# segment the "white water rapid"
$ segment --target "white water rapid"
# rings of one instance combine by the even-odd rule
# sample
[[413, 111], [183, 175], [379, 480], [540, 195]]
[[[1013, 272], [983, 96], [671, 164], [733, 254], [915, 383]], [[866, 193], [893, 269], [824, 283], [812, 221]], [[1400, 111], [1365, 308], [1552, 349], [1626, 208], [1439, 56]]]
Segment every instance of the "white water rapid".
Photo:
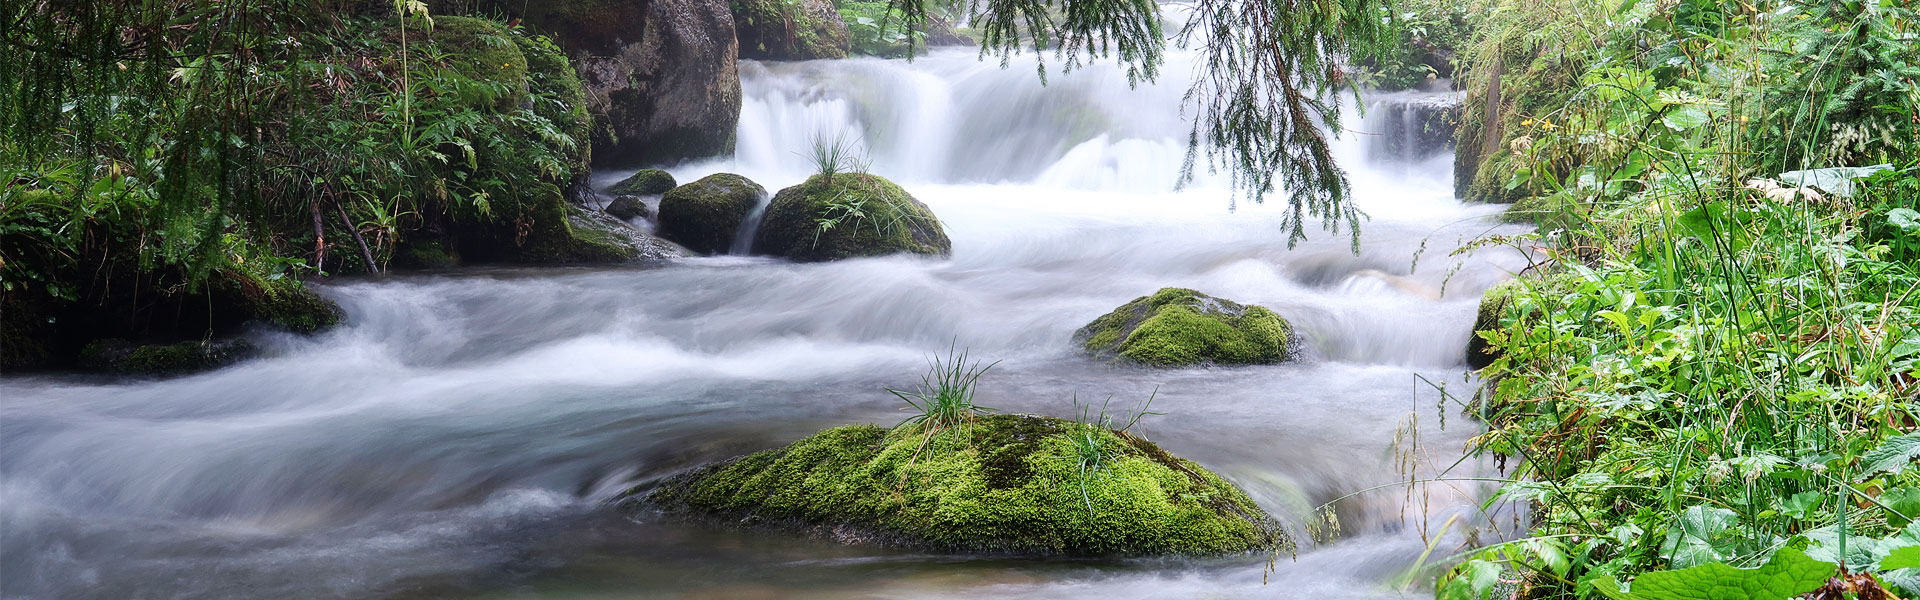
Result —
[[[997, 365], [981, 383], [980, 405], [1068, 417], [1073, 395], [1129, 405], [1159, 390], [1143, 432], [1166, 448], [1231, 478], [1297, 531], [1313, 505], [1408, 477], [1394, 466], [1396, 433], [1417, 413], [1425, 458], [1444, 467], [1476, 429], [1427, 382], [1465, 393], [1464, 349], [1480, 292], [1522, 265], [1520, 257], [1492, 250], [1450, 257], [1463, 242], [1504, 230], [1485, 208], [1453, 199], [1445, 153], [1411, 165], [1367, 160], [1367, 125], [1358, 119], [1340, 148], [1360, 206], [1370, 215], [1357, 256], [1345, 234], [1322, 233], [1290, 250], [1277, 204], [1237, 206], [1216, 177], [1173, 191], [1189, 125], [1180, 111], [1188, 58], [1173, 56], [1163, 84], [1132, 89], [1106, 64], [1038, 83], [1030, 58], [1005, 69], [955, 48], [907, 62], [869, 59], [741, 66], [745, 96], [735, 157], [672, 168], [682, 183], [713, 172], [738, 172], [775, 191], [805, 178], [812, 135], [845, 135], [867, 147], [873, 172], [893, 179], [934, 209], [954, 242], [951, 260], [891, 257], [805, 265], [735, 255], [620, 268], [480, 269], [337, 281], [317, 286], [349, 312], [344, 327], [312, 338], [257, 332], [269, 355], [214, 372], [162, 381], [43, 376], [0, 380], [0, 596], [7, 598], [1419, 598], [1431, 592], [1395, 583], [1427, 548], [1416, 528], [1462, 517], [1435, 557], [1452, 551], [1485, 489], [1466, 482], [1414, 494], [1393, 486], [1339, 502], [1341, 536], [1278, 559], [1269, 575], [1265, 556], [1196, 560], [1041, 560], [915, 553], [664, 523], [619, 512], [605, 502], [624, 487], [698, 464], [784, 444], [831, 425], [898, 422], [900, 404], [882, 388], [912, 386], [930, 354], [956, 344]], [[1115, 306], [1170, 285], [1273, 308], [1301, 330], [1308, 359], [1294, 365], [1157, 371], [1109, 366], [1075, 354], [1071, 332]]]

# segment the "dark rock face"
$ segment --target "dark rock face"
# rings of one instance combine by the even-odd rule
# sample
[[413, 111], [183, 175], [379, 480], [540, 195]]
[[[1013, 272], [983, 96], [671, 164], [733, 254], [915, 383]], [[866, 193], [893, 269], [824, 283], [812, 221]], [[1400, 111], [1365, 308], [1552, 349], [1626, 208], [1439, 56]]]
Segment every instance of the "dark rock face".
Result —
[[539, 31], [550, 32], [571, 57], [584, 82], [587, 106], [594, 119], [592, 151], [595, 164], [614, 165], [672, 161], [731, 152], [742, 96], [736, 62], [739, 51], [728, 3], [716, 0], [557, 0], [530, 3], [516, 0], [481, 0], [476, 8], [520, 17]]
[[1379, 161], [1415, 162], [1429, 158], [1452, 149], [1462, 95], [1455, 93], [1403, 93], [1388, 95], [1372, 107], [1368, 116], [1368, 128], [1377, 132], [1368, 149], [1368, 158]]
[[847, 26], [830, 0], [736, 0], [732, 3], [734, 19], [738, 36], [740, 57], [767, 60], [803, 60], [847, 57], [851, 47], [851, 37]]
[[658, 219], [658, 232], [662, 237], [703, 254], [723, 254], [729, 251], [748, 217], [767, 193], [763, 187], [739, 175], [721, 173], [709, 176], [672, 189], [661, 200]]

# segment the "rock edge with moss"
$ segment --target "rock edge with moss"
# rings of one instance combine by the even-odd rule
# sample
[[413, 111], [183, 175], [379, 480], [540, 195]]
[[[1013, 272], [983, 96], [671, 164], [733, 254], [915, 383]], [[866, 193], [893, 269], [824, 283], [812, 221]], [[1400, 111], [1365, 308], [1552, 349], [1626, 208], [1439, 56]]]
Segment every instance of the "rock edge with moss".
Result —
[[[875, 543], [932, 550], [1085, 556], [1106, 555], [1223, 555], [1278, 547], [1287, 539], [1274, 520], [1235, 486], [1191, 461], [1176, 458], [1142, 437], [1070, 421], [1029, 415], [992, 415], [930, 438], [916, 425], [892, 430], [864, 424], [830, 429], [787, 446], [692, 470], [671, 478], [645, 494], [629, 493], [629, 504], [733, 525], [802, 532], [847, 542]], [[1072, 436], [1092, 436], [1109, 454], [1103, 468], [1082, 477]]]
[[1292, 325], [1271, 310], [1258, 306], [1248, 306], [1182, 288], [1163, 288], [1152, 295], [1140, 297], [1097, 319], [1075, 332], [1074, 341], [1093, 356], [1162, 367], [1214, 364], [1225, 365], [1278, 363], [1292, 358]]
[[748, 218], [766, 194], [765, 188], [741, 175], [719, 173], [671, 189], [661, 200], [657, 216], [657, 231], [660, 236], [701, 254], [724, 254], [728, 252]]

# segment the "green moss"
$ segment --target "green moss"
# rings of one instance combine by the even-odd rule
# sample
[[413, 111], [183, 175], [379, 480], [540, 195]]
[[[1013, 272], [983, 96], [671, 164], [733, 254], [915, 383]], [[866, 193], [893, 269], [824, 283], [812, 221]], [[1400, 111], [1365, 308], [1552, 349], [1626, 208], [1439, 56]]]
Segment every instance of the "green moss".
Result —
[[1510, 304], [1514, 292], [1520, 288], [1519, 280], [1515, 279], [1502, 282], [1487, 290], [1483, 295], [1476, 314], [1472, 336], [1469, 340], [1467, 348], [1467, 362], [1474, 369], [1484, 368], [1499, 357], [1498, 351], [1479, 335], [1481, 331], [1498, 330]]
[[401, 244], [395, 254], [395, 265], [403, 268], [424, 269], [442, 269], [456, 267], [461, 263], [460, 256], [446, 244], [438, 240], [414, 241], [410, 240]]
[[655, 195], [664, 194], [676, 187], [677, 183], [670, 173], [658, 169], [641, 169], [631, 176], [607, 188], [606, 193], [610, 195]]
[[592, 213], [564, 200], [558, 188], [549, 184], [542, 184], [535, 194], [540, 203], [534, 214], [534, 228], [527, 236], [518, 253], [520, 261], [536, 263], [606, 263], [630, 261], [639, 257], [640, 250], [631, 238], [615, 229], [621, 225], [600, 220], [612, 218]]
[[659, 235], [702, 254], [721, 254], [729, 251], [744, 222], [766, 193], [763, 187], [739, 175], [720, 173], [671, 189], [662, 198], [657, 219]]
[[1097, 356], [1109, 356], [1155, 366], [1167, 367], [1200, 364], [1256, 364], [1280, 362], [1290, 359], [1291, 325], [1278, 315], [1263, 307], [1243, 305], [1182, 288], [1165, 288], [1152, 295], [1138, 298], [1097, 319], [1078, 331], [1075, 338], [1085, 350]]
[[830, 177], [816, 174], [800, 185], [781, 190], [770, 202], [755, 239], [753, 252], [804, 261], [825, 261], [854, 257], [909, 253], [943, 256], [951, 253], [951, 243], [937, 217], [924, 205], [895, 184], [883, 178], [866, 173], [842, 173]]
[[80, 365], [90, 369], [124, 374], [157, 376], [178, 375], [210, 370], [234, 363], [253, 352], [253, 347], [242, 340], [188, 341], [170, 344], [137, 345], [122, 339], [101, 339], [88, 343], [80, 352]]
[[[732, 523], [814, 531], [831, 531], [842, 539], [863, 539], [947, 551], [986, 551], [1078, 555], [1219, 555], [1273, 547], [1285, 539], [1272, 520], [1240, 490], [1194, 463], [1175, 458], [1141, 438], [1069, 421], [1026, 415], [995, 415], [929, 440], [919, 429], [890, 430], [868, 425], [830, 429], [787, 446], [704, 468], [672, 479], [645, 497], [666, 510], [718, 517]], [[1069, 435], [1090, 435], [1110, 451], [1104, 469], [1082, 478]]]
[[300, 280], [289, 277], [273, 278], [250, 272], [242, 264], [221, 270], [215, 282], [213, 291], [222, 310], [235, 310], [253, 319], [269, 322], [295, 332], [308, 333], [319, 331], [337, 325], [344, 313], [338, 306], [309, 289]]

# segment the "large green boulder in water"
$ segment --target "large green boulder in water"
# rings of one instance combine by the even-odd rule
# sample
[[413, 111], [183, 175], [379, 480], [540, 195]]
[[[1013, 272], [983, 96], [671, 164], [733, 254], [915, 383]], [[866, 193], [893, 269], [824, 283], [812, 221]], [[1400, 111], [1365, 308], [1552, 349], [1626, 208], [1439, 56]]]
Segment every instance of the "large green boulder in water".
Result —
[[926, 206], [889, 180], [867, 173], [840, 173], [832, 175], [814, 175], [802, 184], [782, 190], [771, 200], [753, 243], [755, 254], [781, 256], [800, 261], [828, 261], [854, 257], [909, 253], [945, 256], [951, 253], [951, 243], [937, 217]]
[[1099, 318], [1077, 331], [1074, 339], [1088, 352], [1100, 357], [1164, 367], [1209, 364], [1227, 365], [1276, 363], [1290, 359], [1291, 324], [1264, 307], [1243, 305], [1182, 288], [1164, 288], [1152, 295], [1138, 298]]
[[[993, 415], [929, 436], [922, 424], [890, 429], [867, 425], [833, 428], [787, 446], [700, 468], [672, 478], [643, 496], [631, 495], [630, 502], [723, 523], [804, 532], [848, 542], [867, 542], [944, 551], [1087, 555], [1221, 555], [1274, 547], [1286, 538], [1273, 520], [1237, 487], [1189, 460], [1179, 459], [1141, 437], [1081, 423], [1028, 415]], [[1083, 468], [1082, 456], [1100, 456], [1098, 465]]]
[[722, 173], [709, 176], [672, 189], [662, 198], [657, 219], [657, 231], [660, 236], [703, 254], [723, 254], [728, 252], [747, 218], [765, 195], [765, 188], [739, 175]]

